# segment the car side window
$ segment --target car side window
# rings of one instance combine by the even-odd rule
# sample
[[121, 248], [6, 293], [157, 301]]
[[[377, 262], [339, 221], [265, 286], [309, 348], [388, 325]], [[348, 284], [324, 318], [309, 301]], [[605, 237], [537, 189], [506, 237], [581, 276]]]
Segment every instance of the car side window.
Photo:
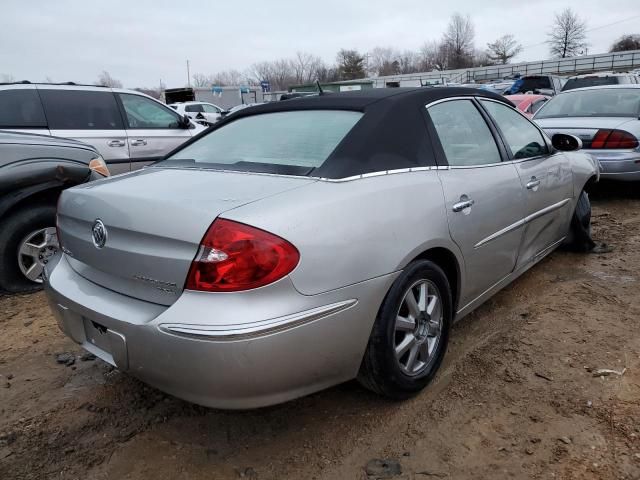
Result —
[[191, 112], [189, 113], [196, 112], [204, 112], [203, 105], [199, 104], [191, 104], [185, 106], [185, 112]]
[[50, 130], [106, 130], [123, 129], [122, 119], [113, 92], [107, 91], [53, 89], [39, 89]]
[[204, 111], [204, 112], [209, 113], [220, 113], [220, 110], [216, 107], [212, 105], [205, 104], [203, 105]]
[[481, 114], [471, 100], [455, 100], [439, 103], [428, 108], [428, 112], [436, 131], [448, 162], [450, 166], [471, 166], [493, 164], [501, 162], [500, 154], [494, 138], [487, 124]]
[[524, 159], [544, 155], [548, 153], [547, 145], [540, 131], [529, 121], [510, 107], [497, 102], [481, 100], [481, 102], [491, 116], [502, 133], [510, 149], [514, 159]]
[[40, 99], [35, 89], [13, 89], [9, 89], [0, 91], [0, 128], [31, 128], [46, 127], [47, 125]]
[[148, 98], [139, 95], [119, 93], [126, 115], [127, 124], [129, 129], [153, 129], [157, 128], [174, 129], [179, 127], [180, 123], [180, 117], [175, 113], [158, 103]]
[[535, 114], [544, 104], [547, 100], [548, 99], [541, 99], [531, 104], [530, 109], [530, 113]]

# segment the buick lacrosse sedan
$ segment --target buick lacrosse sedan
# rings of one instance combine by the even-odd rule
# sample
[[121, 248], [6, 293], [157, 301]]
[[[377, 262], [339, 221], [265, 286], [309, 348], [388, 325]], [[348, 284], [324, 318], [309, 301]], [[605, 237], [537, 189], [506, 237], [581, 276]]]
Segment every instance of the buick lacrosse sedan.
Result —
[[61, 329], [77, 343], [107, 362], [168, 393], [199, 404], [223, 408], [251, 408], [282, 402], [355, 378], [374, 391], [393, 398], [404, 398], [424, 388], [437, 372], [446, 350], [451, 326], [564, 242], [580, 242], [584, 225], [574, 212], [586, 182], [597, 180], [598, 168], [590, 156], [578, 152], [580, 140], [565, 134], [550, 139], [502, 97], [489, 92], [464, 88], [383, 89], [310, 97], [252, 107], [228, 117], [151, 168], [67, 190], [60, 197], [57, 222], [62, 253], [46, 270], [48, 295]]

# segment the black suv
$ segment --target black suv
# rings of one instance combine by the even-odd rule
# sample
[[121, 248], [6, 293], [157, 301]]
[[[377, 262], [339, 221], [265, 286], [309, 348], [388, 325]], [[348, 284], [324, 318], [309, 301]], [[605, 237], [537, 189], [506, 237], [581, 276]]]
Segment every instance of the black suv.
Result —
[[42, 283], [42, 271], [49, 258], [58, 251], [56, 227], [56, 205], [60, 192], [65, 188], [108, 176], [109, 172], [101, 156], [92, 146], [73, 140], [48, 136], [10, 132], [0, 132], [0, 289], [9, 292], [24, 292], [38, 289]]

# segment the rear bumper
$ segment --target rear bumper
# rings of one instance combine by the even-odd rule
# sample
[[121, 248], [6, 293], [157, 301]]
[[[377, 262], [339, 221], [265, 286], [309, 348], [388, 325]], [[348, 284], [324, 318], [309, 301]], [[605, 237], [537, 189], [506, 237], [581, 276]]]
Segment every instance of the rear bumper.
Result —
[[396, 274], [391, 274], [319, 295], [305, 296], [297, 292], [288, 277], [267, 287], [248, 292], [215, 294], [185, 291], [175, 304], [168, 307], [137, 300], [96, 285], [77, 274], [63, 256], [47, 273], [46, 291], [61, 330], [84, 348], [117, 367], [166, 392], [189, 401], [211, 407], [234, 409], [251, 408], [283, 402], [354, 378], [357, 374], [377, 311]]
[[599, 151], [591, 150], [587, 152], [597, 159], [600, 165], [601, 172], [600, 177], [606, 179], [624, 181], [640, 181], [640, 151]]

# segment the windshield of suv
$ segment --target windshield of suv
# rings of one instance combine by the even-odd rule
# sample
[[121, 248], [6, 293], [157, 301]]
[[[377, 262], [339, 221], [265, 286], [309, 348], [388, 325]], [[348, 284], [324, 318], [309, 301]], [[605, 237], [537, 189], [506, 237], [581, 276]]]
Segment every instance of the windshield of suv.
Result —
[[548, 101], [535, 115], [534, 119], [566, 117], [636, 117], [640, 112], [640, 89], [612, 88], [589, 90], [576, 90], [561, 94]]
[[607, 77], [590, 76], [581, 78], [569, 79], [563, 88], [563, 92], [564, 91], [577, 88], [596, 86], [611, 85], [620, 83], [620, 77], [607, 76]]
[[330, 110], [309, 110], [307, 111], [290, 111], [260, 114], [237, 119], [213, 131], [156, 165], [165, 167], [178, 166], [200, 168], [217, 168], [233, 170], [300, 175], [307, 175], [316, 168], [320, 167], [340, 142], [363, 115], [362, 112]]

